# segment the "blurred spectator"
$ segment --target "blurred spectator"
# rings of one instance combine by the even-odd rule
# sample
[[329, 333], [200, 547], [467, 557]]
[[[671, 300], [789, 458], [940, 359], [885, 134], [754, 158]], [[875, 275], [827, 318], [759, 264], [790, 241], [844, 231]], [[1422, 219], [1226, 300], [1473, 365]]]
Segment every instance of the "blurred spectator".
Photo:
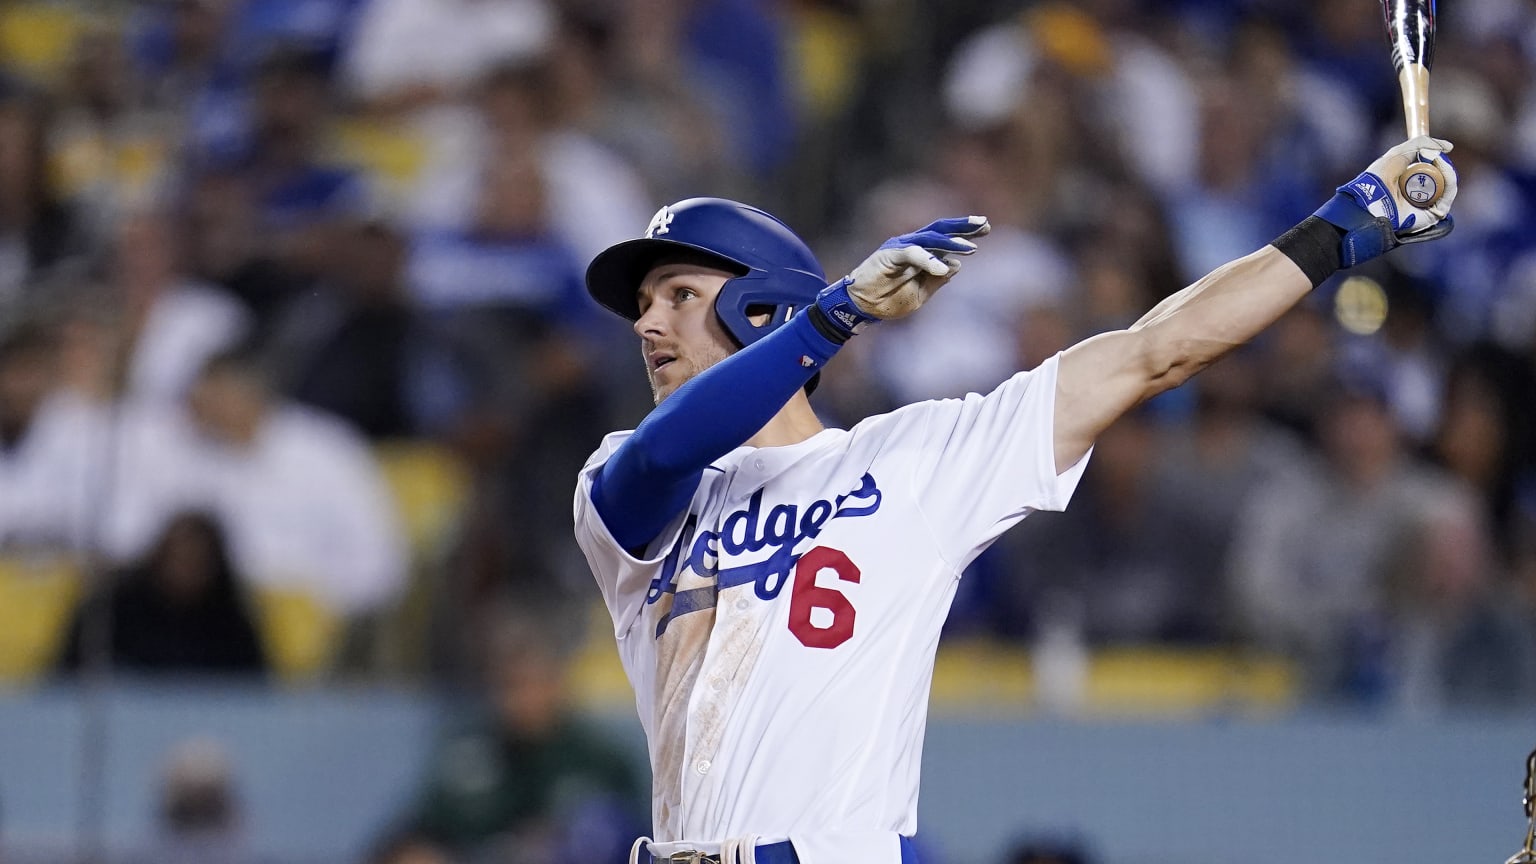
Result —
[[452, 860], [446, 852], [436, 844], [412, 831], [399, 831], [387, 835], [372, 848], [365, 859], [363, 864], [452, 864]]
[[1436, 135], [1455, 141], [1455, 162], [1461, 187], [1467, 191], [1464, 199], [1458, 191], [1456, 231], [1446, 249], [1433, 258], [1433, 274], [1441, 286], [1436, 321], [1440, 333], [1453, 344], [1463, 345], [1492, 337], [1502, 328], [1493, 316], [1504, 308], [1517, 303], [1522, 289], [1512, 282], [1517, 259], [1536, 250], [1528, 228], [1536, 208], [1536, 194], [1510, 169], [1509, 146], [1510, 131], [1493, 87], [1481, 76], [1464, 69], [1451, 69], [1436, 77]]
[[65, 387], [68, 342], [46, 323], [24, 320], [0, 331], [0, 489], [0, 549], [27, 549], [53, 551], [86, 549], [90, 542], [93, 505], [100, 495], [100, 474], [93, 468], [106, 445], [100, 409], [86, 394]]
[[365, 177], [349, 166], [330, 162], [323, 147], [333, 109], [324, 56], [303, 45], [281, 44], [268, 47], [256, 67], [252, 83], [249, 127], [242, 139], [232, 143], [228, 152], [207, 152], [201, 167], [232, 170], [247, 184], [260, 218], [259, 224], [279, 258], [312, 264], [322, 253], [306, 230], [316, 223], [360, 215], [371, 205]]
[[717, 195], [740, 195], [752, 185], [731, 145], [740, 141], [726, 128], [713, 100], [699, 88], [707, 83], [697, 79], [693, 54], [686, 42], [688, 18], [698, 5], [655, 0], [620, 3], [603, 21], [596, 12], [583, 16], [583, 24], [589, 34], [596, 30], [607, 47], [608, 94], [597, 117], [600, 127], [594, 133], [630, 161], [660, 201], [671, 201], [700, 194], [704, 190]]
[[191, 179], [180, 203], [185, 263], [191, 277], [219, 287], [241, 302], [252, 315], [250, 342], [263, 345], [289, 303], [313, 283], [313, 275], [302, 272], [302, 264], [285, 258], [285, 250], [278, 248], [264, 232], [261, 214], [249, 183], [237, 171], [206, 171]]
[[25, 89], [21, 83], [0, 71], [0, 309], [19, 296], [24, 285], [73, 255], [83, 253], [82, 237], [78, 234], [75, 215], [53, 189], [47, 164], [48, 119], [41, 96]]
[[[954, 53], [943, 89], [947, 109], [963, 128], [980, 129], [1027, 117], [1026, 122], [1084, 122], [1101, 130], [1100, 136], [1076, 138], [1079, 147], [1107, 146], [1130, 158], [1123, 164], [1151, 189], [1174, 190], [1193, 179], [1196, 163], [1197, 100], [1187, 71], [1142, 30], [1119, 27], [1115, 21], [1096, 17], [1096, 11], [1064, 3], [1032, 4], [1016, 18], [975, 34]], [[1092, 97], [1076, 106], [1083, 110], [1075, 118], [1043, 116], [1041, 101], [1051, 95], [1043, 90], [1060, 86], [1062, 74], [1085, 85]], [[1035, 174], [1059, 183], [1062, 178], [1045, 166]]]
[[[475, 505], [465, 530], [458, 573], [468, 584], [454, 592], [466, 613], [508, 586], [541, 585], [547, 597], [567, 597], [585, 589], [588, 577], [579, 561], [566, 514], [570, 480], [585, 458], [584, 450], [604, 433], [608, 396], [596, 372], [607, 349], [593, 336], [606, 331], [588, 325], [594, 316], [582, 286], [580, 265], [552, 229], [538, 153], [523, 137], [537, 129], [518, 119], [535, 98], [523, 71], [513, 70], [489, 98], [507, 119], [508, 145], [482, 164], [472, 221], [459, 229], [420, 231], [411, 242], [406, 277], [413, 300], [439, 331], [450, 332], [471, 358], [490, 358], [491, 376], [477, 374], [476, 394], [460, 423], [445, 432], [470, 461], [476, 480]], [[629, 231], [638, 234], [643, 225], [637, 221]]]
[[1260, 343], [1261, 349], [1258, 353], [1259, 379], [1265, 383], [1259, 395], [1259, 410], [1266, 419], [1295, 434], [1314, 447], [1319, 439], [1314, 422], [1321, 416], [1316, 407], [1332, 385], [1337, 352], [1335, 344], [1337, 338], [1330, 321], [1318, 302], [1303, 302], [1291, 310], [1271, 327]]
[[[1289, 162], [1268, 104], [1257, 100], [1230, 80], [1218, 78], [1205, 83], [1198, 124], [1200, 161], [1197, 175], [1171, 197], [1170, 218], [1184, 282], [1191, 282], [1227, 261], [1263, 246], [1295, 222], [1295, 214], [1315, 205], [1315, 182], [1304, 176]], [[1309, 203], [1298, 205], [1289, 196], [1296, 196]]]
[[57, 108], [49, 140], [52, 168], [62, 193], [72, 203], [93, 240], [110, 237], [114, 225], [124, 213], [147, 206], [167, 186], [176, 131], [174, 117], [145, 109], [132, 64], [117, 23], [104, 19], [88, 24], [75, 41], [57, 93]]
[[221, 745], [213, 739], [194, 737], [176, 745], [166, 759], [160, 787], [155, 841], [134, 864], [252, 864], [258, 860], [246, 847], [242, 808], [229, 759]]
[[[1382, 379], [1394, 421], [1410, 448], [1420, 448], [1429, 441], [1440, 421], [1447, 362], [1444, 349], [1433, 330], [1432, 287], [1423, 280], [1386, 265], [1342, 282], [1335, 300], [1335, 309], [1355, 302], [1359, 298], [1379, 296], [1384, 300], [1385, 319], [1376, 333], [1342, 340], [1339, 350], [1345, 364], [1367, 368]], [[1372, 276], [1380, 275], [1380, 284]]]
[[173, 519], [148, 557], [138, 565], [110, 575], [106, 584], [79, 605], [67, 632], [58, 665], [61, 672], [76, 673], [97, 663], [91, 651], [106, 650], [105, 662], [114, 669], [131, 674], [261, 677], [267, 672], [264, 651], [243, 595], [242, 581], [231, 566], [222, 528], [211, 516], [187, 512]]
[[554, 639], [530, 619], [525, 623], [502, 622], [492, 631], [480, 713], [445, 737], [430, 765], [411, 820], [418, 834], [471, 859], [513, 864], [533, 864], [561, 860], [621, 860], [640, 828], [644, 796], [629, 758], [609, 740], [577, 718], [569, 706], [568, 671]]
[[1242, 629], [1255, 644], [1289, 652], [1301, 660], [1317, 693], [1366, 701], [1391, 700], [1439, 692], [1437, 646], [1461, 625], [1470, 604], [1486, 589], [1490, 566], [1485, 543], [1486, 527], [1463, 486], [1408, 460], [1391, 420], [1380, 381], [1344, 376], [1318, 408], [1323, 459], [1306, 472], [1279, 476], [1256, 490], [1240, 518], [1234, 545], [1235, 592]]
[[[486, 211], [496, 205], [488, 199], [497, 194], [491, 182], [509, 170], [534, 174], [541, 193], [528, 199], [551, 239], [568, 248], [579, 263], [588, 260], [610, 244], [635, 236], [651, 215], [650, 200], [635, 169], [576, 123], [584, 105], [561, 102], [562, 94], [584, 88], [569, 79], [578, 74], [572, 61], [543, 56], [514, 63], [499, 64], [486, 71], [465, 96], [473, 96], [473, 114], [463, 120], [462, 127], [433, 140], [433, 157], [416, 184], [411, 218], [425, 232], [487, 233]], [[564, 38], [556, 44], [567, 50], [574, 38]]]
[[1080, 842], [1069, 840], [1025, 839], [1013, 846], [1004, 857], [1002, 864], [1092, 864], [1093, 858]]
[[1083, 636], [1094, 644], [1209, 644], [1224, 635], [1223, 571], [1214, 560], [1226, 539], [1227, 526], [1194, 508], [1175, 507], [1159, 487], [1156, 453], [1158, 430], [1146, 409], [1121, 419], [1099, 438], [1091, 466], [1069, 511], [1040, 520], [1037, 526], [1020, 525], [1000, 541], [1011, 562], [998, 589], [997, 626], [1003, 634], [1017, 637], [1037, 633], [1052, 623], [1042, 617], [1069, 597], [1081, 612]]
[[44, 501], [33, 498], [46, 492], [46, 486], [29, 480], [28, 475], [37, 472], [36, 464], [47, 459], [45, 446], [40, 442], [47, 435], [36, 431], [37, 419], [54, 382], [54, 342], [40, 325], [15, 325], [0, 333], [0, 486], [9, 491], [0, 500], [0, 549], [33, 539], [22, 519], [35, 518], [38, 511], [48, 509]]
[[1536, 390], [1536, 370], [1517, 357], [1489, 344], [1480, 344], [1458, 354], [1447, 377], [1444, 414], [1431, 442], [1434, 457], [1478, 495], [1495, 534], [1501, 555], [1511, 559], [1516, 545], [1522, 484], [1529, 483], [1536, 468], [1536, 410], [1529, 398]]
[[143, 212], [127, 216], [116, 228], [110, 274], [122, 304], [122, 320], [128, 352], [124, 397], [169, 405], [184, 399], [194, 378], [211, 355], [234, 347], [250, 331], [251, 317], [238, 302], [220, 290], [187, 277], [181, 265], [178, 244], [165, 215]]
[[404, 277], [405, 241], [386, 224], [348, 222], [330, 229], [323, 287], [295, 299], [283, 316], [266, 349], [285, 391], [296, 400], [343, 418], [372, 440], [450, 434], [482, 393], [461, 347], [408, 304]]
[[273, 393], [265, 376], [249, 356], [236, 353], [217, 356], [207, 365], [191, 393], [191, 410], [208, 452], [202, 468], [214, 508], [227, 528], [235, 568], [259, 588], [283, 588], [305, 592], [338, 615], [352, 615], [376, 610], [400, 596], [405, 580], [404, 540], [397, 526], [391, 494], [364, 439], [337, 419], [284, 401]]
[[759, 181], [772, 180], [788, 154], [795, 137], [797, 121], [784, 62], [786, 36], [777, 5], [769, 0], [697, 0], [676, 6], [686, 11], [682, 24], [683, 74], [692, 82], [703, 102], [720, 118], [718, 122], [738, 170]]
[[392, 109], [411, 108], [461, 96], [494, 66], [528, 59], [542, 53], [554, 35], [555, 16], [546, 0], [371, 0], [361, 11], [354, 38], [343, 59], [343, 78], [351, 94], [376, 106]]

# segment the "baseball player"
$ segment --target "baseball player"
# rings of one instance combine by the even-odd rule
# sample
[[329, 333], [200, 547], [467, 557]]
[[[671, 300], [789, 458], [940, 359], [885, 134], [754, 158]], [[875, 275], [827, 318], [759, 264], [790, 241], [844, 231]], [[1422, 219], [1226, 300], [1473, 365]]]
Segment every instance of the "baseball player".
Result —
[[[983, 217], [948, 218], [886, 242], [848, 276], [828, 284], [812, 252], [787, 226], [761, 210], [722, 199], [696, 198], [661, 208], [642, 237], [617, 244], [596, 257], [587, 271], [588, 290], [600, 304], [633, 321], [657, 406], [635, 430], [609, 434], [580, 472], [574, 505], [575, 533], [600, 586], [648, 740], [653, 777], [653, 834], [636, 842], [631, 861], [717, 861], [729, 864], [890, 864], [913, 861], [920, 759], [930, 682], [939, 633], [964, 567], [1002, 533], [1034, 510], [1065, 508], [1098, 434], [1131, 407], [1182, 382], [1267, 326], [1335, 271], [1412, 242], [1448, 233], [1456, 183], [1445, 142], [1421, 136], [1391, 149], [1311, 216], [1271, 244], [1224, 266], [1165, 300], [1126, 330], [1096, 335], [981, 395], [912, 404], [845, 429], [823, 428], [806, 397], [839, 347], [877, 322], [913, 313], [950, 279], [990, 226]], [[1399, 196], [1397, 178], [1414, 159], [1439, 163], [1449, 188], [1433, 209], [1418, 209]]]

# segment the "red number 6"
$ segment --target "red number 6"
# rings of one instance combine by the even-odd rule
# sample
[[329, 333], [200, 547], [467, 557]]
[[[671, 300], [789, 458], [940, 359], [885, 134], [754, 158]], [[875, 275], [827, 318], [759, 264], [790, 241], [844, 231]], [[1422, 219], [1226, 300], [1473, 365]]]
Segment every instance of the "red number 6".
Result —
[[[856, 610], [846, 596], [836, 588], [816, 585], [816, 577], [822, 570], [831, 569], [841, 581], [859, 583], [861, 572], [843, 551], [819, 545], [802, 555], [796, 566], [788, 620], [789, 629], [805, 647], [828, 649], [835, 648], [851, 638], [855, 622]], [[811, 623], [811, 612], [815, 607], [831, 611], [832, 620], [829, 626], [822, 628]]]

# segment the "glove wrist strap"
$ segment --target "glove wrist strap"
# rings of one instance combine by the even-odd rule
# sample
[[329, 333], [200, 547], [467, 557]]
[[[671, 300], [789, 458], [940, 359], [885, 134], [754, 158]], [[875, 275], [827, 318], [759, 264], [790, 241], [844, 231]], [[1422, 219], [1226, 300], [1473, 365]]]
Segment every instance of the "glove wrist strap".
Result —
[[846, 342], [848, 338], [862, 331], [865, 326], [881, 320], [866, 313], [856, 305], [849, 293], [850, 277], [846, 277], [828, 286], [819, 293], [812, 309], [820, 315], [813, 314], [812, 323], [821, 331], [824, 325], [836, 332], [838, 336], [826, 335], [839, 343]]

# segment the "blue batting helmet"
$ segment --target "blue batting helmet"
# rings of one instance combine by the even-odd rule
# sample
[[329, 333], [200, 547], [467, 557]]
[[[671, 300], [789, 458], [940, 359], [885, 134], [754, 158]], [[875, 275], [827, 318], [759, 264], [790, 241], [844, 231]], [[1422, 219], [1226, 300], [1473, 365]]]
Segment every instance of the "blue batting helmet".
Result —
[[[602, 306], [632, 321], [641, 317], [636, 293], [647, 272], [661, 259], [684, 251], [698, 254], [736, 276], [725, 283], [715, 302], [715, 311], [724, 328], [743, 348], [782, 325], [797, 311], [811, 303], [827, 283], [822, 268], [807, 245], [782, 221], [758, 208], [721, 198], [691, 198], [659, 209], [641, 238], [620, 242], [597, 255], [586, 271], [587, 291]], [[766, 312], [772, 313], [766, 325], [754, 326], [749, 317]]]

